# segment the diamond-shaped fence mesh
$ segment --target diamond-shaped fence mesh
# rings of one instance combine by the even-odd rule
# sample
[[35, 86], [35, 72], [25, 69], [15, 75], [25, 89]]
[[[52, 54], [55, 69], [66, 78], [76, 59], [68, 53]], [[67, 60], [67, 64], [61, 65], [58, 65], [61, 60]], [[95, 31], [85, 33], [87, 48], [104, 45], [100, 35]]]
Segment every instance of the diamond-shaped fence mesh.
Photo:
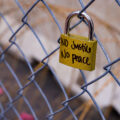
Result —
[[[49, 57], [53, 55], [55, 52], [59, 50], [59, 46], [50, 53], [48, 54], [46, 49], [45, 48], [36, 32], [28, 22], [28, 16], [31, 12], [37, 5], [39, 3], [44, 5], [48, 10], [54, 21], [62, 34], [64, 32], [63, 31], [57, 19], [45, 0], [35, 0], [33, 5], [25, 12], [20, 3], [19, 0], [14, 0], [14, 1], [21, 11], [23, 15], [22, 19], [21, 20], [21, 26], [14, 32], [12, 28], [3, 14], [0, 13], [1, 18], [5, 23], [8, 27], [12, 34], [9, 40], [10, 45], [5, 49], [3, 50], [2, 46], [1, 48], [0, 46], [0, 64], [3, 65], [4, 63], [4, 67], [6, 67], [11, 74], [14, 80], [12, 84], [17, 83], [17, 92], [16, 90], [14, 91], [16, 95], [15, 96], [11, 96], [9, 92], [9, 91], [5, 85], [5, 82], [0, 79], [0, 86], [1, 90], [0, 92], [4, 92], [9, 102], [5, 103], [3, 103], [7, 105], [5, 107], [0, 101], [0, 120], [5, 119], [5, 120], [10, 119], [7, 115], [12, 110], [16, 119], [24, 119], [20, 116], [22, 116], [18, 110], [17, 106], [16, 108], [17, 101], [18, 103], [21, 98], [25, 105], [30, 113], [31, 112], [32, 117], [36, 120], [41, 119], [39, 115], [39, 118], [38, 115], [32, 106], [29, 99], [23, 94], [25, 90], [25, 88], [31, 87], [31, 84], [35, 86], [35, 89], [37, 89], [39, 93], [42, 97], [41, 99], [45, 101], [45, 106], [39, 107], [39, 104], [38, 107], [38, 111], [42, 111], [42, 107], [46, 107], [47, 108], [49, 112], [44, 116], [45, 118], [43, 119], [47, 119], [51, 120], [54, 119], [55, 115], [56, 115], [66, 110], [72, 115], [72, 119], [78, 120], [79, 119], [78, 115], [76, 115], [70, 105], [73, 101], [74, 100], [86, 93], [90, 97], [94, 104], [100, 115], [102, 120], [106, 120], [101, 109], [93, 96], [87, 88], [89, 86], [93, 84], [109, 74], [113, 77], [116, 83], [120, 86], [120, 82], [118, 78], [114, 74], [111, 70], [112, 66], [120, 61], [120, 58], [117, 59], [111, 62], [107, 52], [105, 50], [96, 33], [94, 33], [94, 36], [98, 43], [98, 44], [103, 52], [108, 62], [107, 66], [102, 66], [105, 71], [102, 75], [99, 76], [95, 79], [90, 82], [87, 82], [86, 77], [83, 71], [79, 70], [81, 74], [84, 81], [84, 83], [81, 87], [82, 92], [77, 95], [74, 96], [69, 98], [66, 91], [63, 86], [59, 79], [55, 73], [53, 68], [49, 65], [48, 64]], [[35, 37], [44, 52], [46, 56], [40, 61], [42, 63], [40, 67], [40, 68], [35, 71], [32, 66], [27, 57], [24, 53], [24, 51], [22, 50], [20, 45], [18, 45], [16, 36], [26, 25]], [[47, 97], [45, 92], [42, 89], [36, 80], [36, 75], [40, 73], [39, 72], [44, 70], [46, 66], [49, 68], [55, 79], [58, 86], [61, 90], [65, 98], [65, 100], [61, 102], [62, 107], [60, 109], [54, 110], [52, 107], [51, 103]], [[25, 84], [24, 85], [21, 83], [21, 79], [13, 69], [12, 67], [6, 59], [6, 55], [9, 50], [13, 46], [17, 48], [27, 65], [31, 73], [31, 75], [27, 77], [29, 81]], [[80, 14], [84, 11], [95, 2], [95, 0], [91, 0], [85, 7], [82, 0], [78, 0], [82, 8]], [[75, 27], [79, 25], [82, 21], [80, 21], [70, 28], [70, 30], [74, 29]], [[120, 7], [120, 1], [116, 0], [116, 1]], [[59, 38], [55, 41], [59, 43]], [[12, 87], [14, 90], [14, 84]], [[33, 99], [33, 96], [31, 96], [31, 99]], [[32, 118], [27, 118], [31, 120]], [[9, 81], [9, 80], [10, 79], [6, 80]], [[66, 112], [63, 113], [66, 114]], [[28, 117], [30, 117], [29, 114]], [[40, 11], [43, 12], [45, 11]], [[41, 101], [40, 99], [39, 102]], [[34, 103], [36, 102], [35, 100]], [[24, 118], [24, 113], [23, 116]]]

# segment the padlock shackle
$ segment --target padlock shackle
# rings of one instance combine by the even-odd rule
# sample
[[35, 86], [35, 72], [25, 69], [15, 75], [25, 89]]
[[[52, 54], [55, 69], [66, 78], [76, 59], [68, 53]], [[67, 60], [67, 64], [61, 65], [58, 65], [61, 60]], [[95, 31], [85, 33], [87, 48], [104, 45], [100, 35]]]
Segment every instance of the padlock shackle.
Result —
[[89, 40], [93, 40], [94, 32], [94, 25], [92, 19], [84, 12], [79, 15], [80, 11], [74, 11], [76, 12], [72, 12], [67, 18], [65, 22], [65, 34], [69, 34], [69, 30], [71, 21], [73, 17], [78, 16], [79, 16], [80, 20], [81, 19], [83, 18], [88, 24], [89, 30]]

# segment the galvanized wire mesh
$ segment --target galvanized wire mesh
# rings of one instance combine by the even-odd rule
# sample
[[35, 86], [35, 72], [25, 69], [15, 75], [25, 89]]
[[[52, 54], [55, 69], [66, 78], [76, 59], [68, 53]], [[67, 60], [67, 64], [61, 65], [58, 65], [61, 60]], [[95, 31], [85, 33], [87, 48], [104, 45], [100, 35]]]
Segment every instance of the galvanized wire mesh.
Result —
[[[18, 0], [15, 0], [15, 2], [23, 14], [23, 16], [21, 20], [22, 22], [21, 26], [14, 32], [13, 30], [7, 21], [7, 20], [1, 13], [0, 15], [8, 27], [9, 30], [11, 31], [12, 35], [9, 39], [10, 44], [4, 51], [0, 46], [0, 63], [4, 63], [5, 65], [11, 73], [19, 87], [18, 92], [17, 90], [17, 95], [14, 99], [10, 96], [9, 91], [5, 88], [4, 84], [0, 79], [0, 85], [4, 92], [8, 98], [9, 100], [9, 104], [8, 102], [7, 107], [3, 107], [1, 102], [0, 105], [0, 109], [1, 111], [0, 115], [0, 119], [5, 119], [5, 120], [9, 119], [5, 115], [8, 111], [13, 110], [16, 116], [21, 120], [20, 114], [19, 113], [17, 109], [14, 105], [20, 98], [23, 98], [24, 101], [29, 108], [35, 120], [37, 120], [39, 119], [36, 114], [34, 110], [30, 104], [29, 101], [23, 94], [24, 89], [29, 86], [33, 83], [39, 91], [43, 98], [49, 110], [49, 115], [46, 116], [48, 120], [50, 120], [54, 119], [54, 116], [60, 112], [66, 109], [70, 110], [69, 111], [72, 115], [75, 120], [77, 120], [78, 119], [69, 105], [70, 102], [86, 93], [87, 93], [89, 97], [90, 97], [99, 113], [102, 119], [103, 120], [105, 120], [105, 118], [99, 106], [92, 95], [87, 88], [87, 87], [96, 82], [107, 75], [108, 74], [110, 74], [114, 79], [118, 85], [119, 86], [120, 86], [120, 82], [111, 70], [111, 66], [120, 61], [120, 58], [117, 59], [111, 62], [111, 61], [108, 55], [98, 37], [95, 32], [94, 35], [94, 36], [102, 50], [108, 62], [108, 65], [107, 65], [102, 68], [106, 71], [101, 75], [99, 76], [95, 79], [90, 82], [87, 82], [86, 77], [83, 71], [81, 69], [80, 72], [84, 81], [84, 85], [81, 87], [82, 91], [82, 92], [77, 95], [73, 96], [74, 97], [69, 98], [64, 88], [59, 79], [56, 75], [54, 71], [50, 65], [48, 65], [48, 61], [50, 56], [54, 54], [55, 52], [59, 50], [59, 46], [55, 49], [49, 54], [47, 52], [39, 37], [32, 27], [27, 21], [28, 18], [27, 17], [36, 5], [40, 2], [47, 8], [53, 19], [59, 29], [61, 33], [63, 33], [62, 29], [59, 23], [54, 14], [48, 5], [45, 0], [36, 0], [32, 6], [31, 6], [27, 12], [24, 11]], [[36, 38], [36, 39], [42, 48], [44, 52], [46, 55], [46, 57], [41, 60], [42, 61], [40, 62], [44, 64], [36, 71], [34, 71], [28, 59], [24, 53], [21, 48], [16, 42], [17, 41], [16, 36], [19, 32], [19, 31], [25, 27], [25, 26], [29, 26], [28, 27], [32, 32]], [[63, 107], [62, 108], [55, 111], [53, 111], [53, 108], [52, 108], [50, 103], [45, 94], [36, 81], [36, 74], [40, 71], [42, 71], [45, 67], [47, 65], [53, 74], [65, 97], [65, 101], [62, 102]], [[29, 82], [25, 85], [24, 86], [22, 85], [20, 80], [16, 74], [13, 69], [7, 61], [6, 62], [5, 56], [6, 52], [13, 46], [15, 46], [19, 51], [23, 57], [29, 68], [31, 72], [31, 74], [28, 78]], [[88, 8], [95, 0], [91, 0], [85, 7], [82, 0], [79, 0], [79, 2], [82, 8], [80, 14]], [[81, 23], [82, 21], [81, 19], [80, 21], [70, 28], [70, 30], [71, 30]], [[118, 0], [115, 1], [120, 5], [120, 1]], [[59, 37], [58, 40], [55, 42], [59, 42]], [[47, 60], [47, 62], [44, 61]]]

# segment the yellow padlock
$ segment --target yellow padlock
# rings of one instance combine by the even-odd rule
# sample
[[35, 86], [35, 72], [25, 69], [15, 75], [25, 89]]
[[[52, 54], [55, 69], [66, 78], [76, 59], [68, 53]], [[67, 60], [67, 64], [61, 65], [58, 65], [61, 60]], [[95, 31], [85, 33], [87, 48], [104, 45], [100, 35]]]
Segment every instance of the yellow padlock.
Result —
[[72, 13], [67, 17], [65, 24], [65, 34], [62, 34], [60, 38], [60, 49], [59, 58], [59, 62], [72, 67], [80, 69], [85, 70], [91, 71], [95, 69], [96, 53], [97, 45], [97, 41], [95, 40], [93, 40], [94, 29], [94, 25], [92, 20], [87, 14], [83, 12], [79, 17], [79, 18], [83, 18], [88, 24], [89, 30], [89, 37], [84, 37], [77, 35], [69, 34], [69, 29], [71, 20], [74, 16], [78, 16], [80, 12], [81, 11], [76, 11]]

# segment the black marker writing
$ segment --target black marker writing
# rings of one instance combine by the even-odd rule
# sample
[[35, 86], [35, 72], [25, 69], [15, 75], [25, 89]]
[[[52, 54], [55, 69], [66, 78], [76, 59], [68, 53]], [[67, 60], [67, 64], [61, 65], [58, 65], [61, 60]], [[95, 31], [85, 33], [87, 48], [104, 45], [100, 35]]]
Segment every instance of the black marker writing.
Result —
[[70, 56], [70, 55], [64, 48], [64, 51], [61, 51], [61, 57], [64, 58], [69, 58]]
[[66, 47], [68, 47], [68, 40], [66, 39], [61, 39], [63, 38], [60, 39], [61, 45], [62, 45]]
[[72, 63], [74, 64], [75, 61], [88, 65], [90, 65], [89, 61], [89, 57], [82, 57], [75, 54], [72, 54]]
[[73, 40], [73, 44], [71, 46], [72, 49], [76, 49], [80, 50], [84, 52], [90, 53], [91, 52], [91, 48], [87, 45], [82, 43], [83, 44], [76, 44]]

